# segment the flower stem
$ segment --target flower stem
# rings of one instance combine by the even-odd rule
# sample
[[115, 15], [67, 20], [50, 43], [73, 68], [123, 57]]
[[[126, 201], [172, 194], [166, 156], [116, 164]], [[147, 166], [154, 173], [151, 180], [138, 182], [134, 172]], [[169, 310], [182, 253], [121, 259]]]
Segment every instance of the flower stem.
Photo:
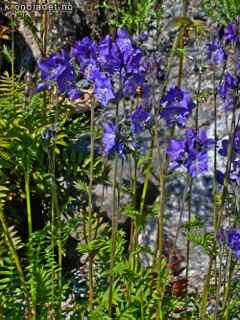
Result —
[[[118, 155], [119, 154], [115, 153], [113, 177], [113, 199], [112, 206], [113, 204], [112, 211], [112, 223], [111, 244], [111, 251], [110, 260], [109, 281], [109, 286], [108, 307], [108, 313], [111, 318], [113, 312], [112, 308], [113, 292], [114, 279], [113, 270], [115, 261], [116, 249], [117, 234], [118, 228], [118, 209], [119, 205], [118, 184], [117, 178], [118, 168], [118, 161], [119, 163]], [[118, 123], [119, 111], [119, 107], [117, 103], [116, 108], [116, 123]]]
[[113, 206], [112, 221], [112, 225], [111, 246], [110, 266], [109, 275], [109, 287], [108, 308], [108, 312], [110, 317], [112, 317], [112, 309], [113, 289], [113, 285], [114, 281], [113, 270], [115, 261], [116, 247], [116, 243], [118, 224], [118, 209], [117, 188], [117, 181], [118, 161], [118, 156], [116, 153], [115, 158], [114, 164], [113, 183]]
[[32, 312], [32, 320], [36, 319], [36, 292], [35, 279], [32, 262], [33, 249], [32, 244], [32, 218], [31, 207], [30, 188], [30, 178], [28, 170], [26, 170], [25, 173], [25, 190], [26, 200], [27, 212], [28, 230], [29, 242], [30, 262], [31, 265], [30, 270], [30, 282], [31, 292]]
[[230, 252], [228, 262], [229, 260], [227, 274], [228, 275], [226, 285], [224, 292], [223, 310], [224, 312], [223, 318], [224, 320], [228, 320], [229, 318], [229, 306], [231, 291], [232, 279], [234, 268], [234, 262], [232, 254], [232, 252]]
[[[88, 217], [88, 241], [92, 242], [92, 226], [93, 204], [93, 179], [94, 157], [94, 148], [95, 140], [94, 119], [94, 103], [91, 107], [91, 111], [90, 130], [91, 139], [90, 146], [90, 167], [89, 180], [88, 197], [89, 205], [88, 203], [89, 208]], [[91, 252], [89, 255], [89, 268], [88, 272], [89, 284], [89, 303], [90, 311], [94, 310], [93, 309], [94, 292], [93, 277], [93, 256]]]
[[210, 284], [210, 282], [212, 270], [214, 259], [211, 255], [209, 259], [208, 270], [204, 283], [203, 293], [201, 301], [200, 310], [200, 319], [202, 320], [206, 320], [206, 312], [208, 300], [208, 296]]

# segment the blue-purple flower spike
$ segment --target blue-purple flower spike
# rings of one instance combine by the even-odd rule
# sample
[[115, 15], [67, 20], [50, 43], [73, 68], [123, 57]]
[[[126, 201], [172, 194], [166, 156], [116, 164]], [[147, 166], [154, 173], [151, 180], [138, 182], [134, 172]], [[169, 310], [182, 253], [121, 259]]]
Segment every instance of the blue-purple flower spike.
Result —
[[144, 125], [150, 120], [151, 114], [151, 113], [145, 110], [144, 109], [142, 105], [139, 105], [133, 113], [132, 111], [131, 118], [131, 129], [133, 134], [137, 134], [141, 133], [144, 129]]
[[[41, 74], [42, 84], [36, 88], [39, 91], [51, 87], [52, 84], [55, 83], [60, 94], [69, 94], [73, 89], [77, 90], [76, 87], [76, 76], [75, 71], [72, 65], [71, 66], [70, 56], [66, 50], [62, 49], [61, 51], [50, 55], [48, 58], [44, 58], [39, 61], [38, 66]], [[75, 95], [76, 97], [76, 92]]]
[[239, 42], [239, 37], [238, 26], [236, 22], [230, 22], [226, 27], [224, 30], [224, 38], [226, 41], [235, 42]]
[[121, 140], [119, 133], [119, 129], [117, 125], [112, 122], [108, 122], [103, 126], [104, 128], [104, 132], [102, 141], [103, 143], [104, 153], [106, 156], [110, 156], [112, 154], [116, 152], [118, 154], [122, 157], [124, 156], [125, 147], [123, 142]]
[[233, 250], [237, 257], [238, 258], [240, 259], [240, 229], [238, 228], [232, 228], [234, 229], [229, 229], [227, 232], [227, 244], [230, 249]]
[[187, 129], [185, 135], [184, 139], [173, 139], [171, 140], [167, 150], [167, 154], [170, 160], [170, 169], [174, 170], [182, 166], [186, 168], [189, 175], [193, 177], [201, 173], [208, 171], [208, 151], [214, 144], [213, 139], [208, 139], [206, 132], [202, 130], [198, 132], [192, 129]]
[[210, 42], [206, 43], [206, 51], [207, 57], [210, 63], [217, 65], [218, 65], [222, 63], [226, 60], [227, 56], [227, 55], [224, 50], [220, 43], [220, 41], [216, 38], [215, 38]]
[[178, 87], [173, 87], [168, 90], [165, 96], [161, 101], [161, 103], [164, 107], [162, 111], [160, 112], [160, 116], [164, 119], [169, 127], [176, 125], [183, 127], [186, 125], [187, 120], [191, 114], [194, 107], [194, 103], [189, 92], [183, 90]]

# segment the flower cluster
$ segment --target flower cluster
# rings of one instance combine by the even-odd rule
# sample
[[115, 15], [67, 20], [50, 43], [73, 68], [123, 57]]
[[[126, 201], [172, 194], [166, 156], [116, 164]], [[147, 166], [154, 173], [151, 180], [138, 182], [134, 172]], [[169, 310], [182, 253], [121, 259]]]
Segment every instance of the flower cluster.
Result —
[[232, 73], [227, 72], [224, 77], [223, 83], [219, 86], [219, 93], [224, 102], [226, 112], [227, 111], [232, 110], [236, 107], [237, 103], [237, 99], [236, 94], [239, 83], [239, 79], [238, 79], [231, 74]]
[[206, 43], [206, 52], [209, 62], [215, 65], [219, 65], [223, 63], [227, 59], [227, 55], [222, 44], [225, 40], [225, 44], [231, 43], [235, 43], [236, 44], [240, 42], [239, 27], [239, 19], [235, 20], [237, 21], [231, 22], [224, 28], [220, 28], [220, 29], [217, 36], [215, 36], [211, 42]]
[[208, 60], [213, 64], [218, 65], [222, 63], [226, 60], [227, 56], [225, 52], [220, 43], [219, 39], [215, 38], [210, 42], [206, 43], [206, 51]]
[[72, 65], [71, 66], [70, 56], [66, 50], [64, 48], [59, 52], [51, 54], [48, 58], [41, 59], [38, 65], [41, 75], [42, 82], [38, 85], [37, 90], [39, 92], [46, 89], [50, 89], [55, 83], [60, 94], [67, 93], [70, 99], [75, 99], [80, 97], [80, 93], [76, 86], [76, 74], [74, 69]]
[[141, 151], [143, 148], [143, 137], [142, 135], [145, 128], [151, 121], [151, 113], [147, 110], [141, 105], [138, 105], [135, 110], [130, 113], [127, 119], [122, 119], [121, 123], [117, 125], [112, 121], [107, 122], [104, 126], [103, 145], [104, 149], [104, 153], [106, 156], [110, 156], [116, 152], [120, 157], [124, 157], [127, 151], [131, 150], [134, 151]]
[[134, 96], [138, 86], [143, 86], [145, 81], [145, 68], [143, 62], [143, 53], [139, 48], [135, 48], [131, 39], [127, 32], [118, 28], [115, 41], [109, 34], [98, 43], [96, 43], [89, 38], [83, 38], [82, 40], [75, 43], [72, 49], [72, 54], [79, 64], [80, 70], [83, 74], [93, 85], [96, 98], [105, 107], [111, 100], [129, 96]]
[[209, 148], [213, 146], [214, 142], [213, 140], [208, 138], [206, 132], [202, 130], [198, 132], [192, 129], [187, 129], [185, 135], [184, 139], [173, 139], [171, 140], [167, 150], [167, 154], [170, 160], [170, 168], [173, 170], [183, 165], [187, 170], [188, 174], [193, 177], [200, 173], [208, 171], [208, 153]]
[[234, 21], [236, 22], [231, 22], [225, 27], [224, 32], [224, 37], [225, 41], [231, 42], [235, 42], [235, 43], [239, 42], [240, 38], [239, 36], [239, 32], [238, 21]]
[[[231, 169], [229, 175], [229, 180], [233, 183], [239, 184], [240, 182], [240, 132], [240, 128], [236, 128], [234, 138], [233, 149], [232, 162]], [[229, 141], [229, 139], [223, 139], [221, 145], [218, 152], [221, 156], [226, 157], [227, 157], [228, 153]], [[217, 170], [217, 177], [216, 177], [219, 184], [223, 184], [224, 180], [224, 174], [221, 170]]]
[[131, 130], [133, 134], [139, 134], [142, 132], [143, 132], [145, 124], [149, 121], [151, 117], [151, 113], [144, 109], [145, 108], [141, 105], [137, 106], [136, 110], [131, 113]]
[[240, 258], [240, 228], [235, 228], [225, 229], [225, 230], [222, 228], [219, 233], [218, 236], [218, 240], [223, 243], [227, 243], [226, 244], [235, 254], [237, 258]]
[[164, 107], [162, 111], [160, 112], [160, 116], [166, 121], [167, 125], [171, 127], [175, 125], [177, 125], [181, 127], [184, 127], [189, 116], [191, 115], [194, 105], [193, 101], [189, 92], [183, 90], [178, 87], [173, 87], [168, 90], [166, 94], [161, 101], [161, 103]]
[[[77, 88], [77, 76], [86, 79], [93, 88], [95, 97], [101, 105], [106, 106], [114, 99], [120, 99], [123, 97], [134, 96], [138, 86], [144, 86], [146, 68], [143, 62], [143, 54], [141, 50], [135, 47], [128, 33], [121, 29], [118, 29], [115, 41], [109, 34], [97, 43], [87, 36], [81, 40], [76, 42], [73, 46], [70, 54], [64, 49], [57, 53], [52, 54], [47, 58], [41, 59], [38, 65], [41, 74], [42, 82], [36, 90], [40, 91], [51, 88], [55, 83], [60, 94], [65, 93], [72, 99], [80, 98], [80, 92]], [[73, 64], [75, 59], [78, 67]]]
[[125, 148], [124, 139], [122, 135], [121, 137], [121, 129], [119, 125], [115, 124], [111, 121], [104, 124], [103, 144], [104, 150], [105, 155], [109, 156], [110, 155], [115, 153], [115, 152], [121, 156], [122, 157], [124, 156]]

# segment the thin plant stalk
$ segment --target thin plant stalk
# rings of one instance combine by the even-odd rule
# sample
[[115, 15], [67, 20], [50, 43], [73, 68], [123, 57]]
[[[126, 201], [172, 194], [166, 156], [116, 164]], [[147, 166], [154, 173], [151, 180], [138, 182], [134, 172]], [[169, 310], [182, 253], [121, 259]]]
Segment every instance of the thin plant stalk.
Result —
[[[49, 155], [49, 159], [51, 178], [51, 243], [53, 259], [52, 260], [52, 306], [53, 310], [56, 303], [56, 292], [55, 283], [56, 277], [58, 282], [58, 292], [57, 297], [59, 297], [57, 310], [57, 316], [60, 317], [61, 309], [59, 303], [62, 291], [62, 258], [63, 254], [62, 241], [62, 232], [61, 213], [58, 202], [58, 196], [56, 178], [56, 151], [55, 153], [56, 145], [56, 137], [54, 132], [52, 139], [52, 143], [51, 148], [48, 153]], [[57, 109], [58, 103], [57, 100], [55, 104], [54, 102], [55, 110], [53, 128], [57, 128], [56, 127], [58, 116], [58, 111]], [[56, 273], [55, 258], [55, 247], [57, 246], [58, 267], [58, 271]]]
[[[192, 188], [193, 180], [191, 176], [189, 184], [188, 206], [188, 214], [187, 221], [189, 225], [191, 223], [192, 207]], [[189, 276], [189, 272], [190, 254], [190, 246], [191, 244], [189, 239], [187, 239], [187, 244], [186, 261], [186, 276], [187, 288], [188, 290]]]
[[109, 276], [109, 288], [108, 307], [108, 311], [110, 318], [112, 315], [112, 309], [113, 289], [114, 281], [113, 270], [115, 261], [116, 247], [117, 234], [118, 224], [118, 220], [117, 189], [117, 181], [118, 161], [118, 156], [116, 153], [115, 158], [114, 164], [113, 183], [113, 207], [112, 222], [112, 226], [111, 247], [110, 265]]
[[[30, 260], [31, 260], [33, 252], [32, 243], [32, 219], [31, 204], [30, 185], [30, 176], [28, 170], [26, 170], [25, 175], [25, 190], [26, 200], [27, 212], [28, 230], [29, 248], [30, 256]], [[36, 319], [36, 288], [34, 276], [34, 272], [33, 268], [32, 261], [30, 261], [31, 266], [30, 269], [30, 282], [31, 292], [32, 312], [32, 320]]]
[[[214, 213], [215, 239], [217, 235], [217, 227], [216, 222], [217, 224], [217, 208], [215, 198], [216, 198], [217, 190], [217, 182], [216, 178], [217, 166], [217, 145], [215, 142], [214, 149], [214, 168], [213, 189], [214, 209], [213, 215]], [[216, 78], [216, 73], [215, 66], [213, 66], [213, 76], [212, 80], [213, 84], [213, 93], [214, 113], [214, 141], [217, 141], [218, 136], [217, 133], [217, 99]], [[216, 287], [216, 303], [214, 313], [215, 320], [217, 320], [220, 294], [221, 278], [221, 269], [220, 271], [219, 279], [217, 279], [217, 261], [215, 258], [215, 279], [217, 280]], [[221, 268], [222, 256], [220, 252], [220, 268]]]
[[224, 249], [222, 244], [221, 244], [219, 256], [219, 274], [217, 278], [217, 260], [215, 260], [215, 271], [216, 275], [215, 276], [216, 294], [216, 301], [214, 313], [214, 320], [218, 320], [219, 303], [220, 301], [220, 292], [222, 281], [222, 269], [223, 257], [223, 253]]
[[232, 252], [230, 252], [228, 262], [229, 260], [227, 274], [227, 279], [226, 286], [224, 291], [223, 308], [224, 313], [223, 318], [224, 320], [228, 320], [229, 318], [229, 305], [231, 293], [232, 278], [234, 269], [234, 261]]
[[[136, 262], [136, 255], [135, 251], [137, 247], [137, 240], [138, 236], [137, 227], [137, 220], [136, 222], [137, 217], [136, 216], [131, 219], [130, 235], [129, 252], [129, 260], [132, 267], [134, 269]], [[133, 171], [131, 168], [131, 190], [133, 197], [132, 201], [133, 209], [136, 210], [136, 205], [137, 205], [136, 201], [137, 187], [137, 156], [135, 153], [133, 156]]]
[[[51, 180], [52, 178], [51, 185], [51, 195], [52, 193], [51, 202], [51, 247], [52, 253], [51, 274], [51, 299], [52, 299], [51, 303], [51, 307], [54, 308], [55, 298], [55, 281], [56, 277], [55, 262], [55, 256], [56, 236], [56, 217], [55, 213], [54, 196], [53, 198], [54, 190], [54, 180], [53, 175], [52, 173]], [[49, 161], [49, 165], [50, 171], [51, 173], [55, 172], [55, 153], [50, 150], [48, 150]]]
[[25, 175], [25, 188], [26, 200], [27, 212], [28, 230], [29, 240], [31, 240], [32, 232], [32, 220], [31, 207], [30, 190], [30, 177], [28, 172], [26, 170]]
[[200, 319], [202, 320], [206, 320], [206, 312], [208, 301], [208, 296], [210, 283], [212, 272], [212, 271], [214, 260], [213, 256], [210, 256], [209, 258], [208, 269], [206, 277], [204, 282], [203, 293], [200, 306]]
[[[196, 102], [195, 121], [195, 129], [197, 133], [199, 129], [199, 95], [200, 97], [202, 79], [201, 66], [200, 66], [198, 78], [198, 84]], [[192, 212], [192, 190], [193, 180], [194, 179], [190, 178], [189, 184], [189, 188], [188, 207], [188, 224], [189, 226], [191, 222]], [[187, 239], [187, 244], [186, 263], [186, 273], [187, 289], [188, 291], [189, 276], [189, 272], [190, 252], [190, 248], [191, 244], [189, 239]], [[189, 3], [185, 4], [187, 6], [188, 4]]]
[[[164, 222], [166, 199], [166, 180], [168, 172], [168, 167], [169, 161], [165, 155], [163, 163], [161, 158], [160, 151], [160, 147], [158, 147], [158, 152], [160, 167], [159, 179], [160, 187], [160, 192], [159, 203], [160, 207], [158, 219], [158, 223], [156, 236], [155, 249], [154, 265], [157, 271], [160, 270], [161, 262], [163, 260], [164, 244]], [[180, 30], [177, 43], [180, 50], [178, 74], [177, 85], [181, 87], [183, 75], [184, 55], [182, 51], [184, 48], [184, 34], [183, 30]], [[163, 296], [161, 292], [161, 281], [157, 280], [157, 292], [160, 294], [159, 303], [158, 302], [156, 313], [156, 320], [161, 320], [161, 314], [162, 302]], [[157, 117], [155, 113], [155, 133], [156, 145], [159, 146], [158, 138], [157, 125]], [[174, 135], [175, 129], [173, 126], [170, 133], [170, 139]]]
[[[92, 241], [92, 226], [93, 204], [93, 179], [94, 171], [93, 173], [94, 163], [94, 152], [95, 136], [95, 132], [94, 123], [95, 125], [94, 116], [94, 109], [95, 105], [94, 104], [91, 106], [91, 110], [90, 131], [91, 140], [90, 145], [90, 167], [89, 178], [88, 197], [89, 204], [88, 205], [89, 209], [88, 216], [88, 241]], [[90, 253], [89, 258], [89, 268], [88, 272], [89, 284], [89, 303], [90, 311], [94, 310], [93, 309], [94, 292], [93, 275], [93, 257], [92, 253]]]
[[[112, 223], [111, 244], [111, 251], [110, 260], [109, 281], [109, 285], [108, 306], [108, 313], [110, 317], [112, 317], [113, 309], [113, 293], [114, 279], [113, 270], [115, 262], [117, 236], [118, 226], [118, 203], [119, 205], [118, 198], [118, 183], [117, 179], [118, 169], [118, 161], [119, 163], [118, 155], [119, 154], [115, 153], [114, 165], [113, 174], [113, 199], [112, 206], [113, 204], [112, 211]], [[116, 107], [116, 123], [118, 123], [118, 104]]]

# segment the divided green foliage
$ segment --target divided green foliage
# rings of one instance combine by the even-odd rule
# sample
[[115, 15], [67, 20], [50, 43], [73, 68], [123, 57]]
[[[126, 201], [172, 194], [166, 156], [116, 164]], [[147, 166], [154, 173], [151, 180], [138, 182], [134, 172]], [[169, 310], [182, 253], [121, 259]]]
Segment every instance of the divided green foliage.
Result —
[[240, 2], [237, 0], [204, 0], [202, 1], [203, 7], [208, 16], [210, 17], [221, 25], [226, 24], [231, 21], [235, 20], [239, 15], [240, 17]]
[[156, 2], [155, 0], [137, 0], [139, 1], [132, 0], [128, 0], [127, 3], [122, 6], [116, 7], [118, 6], [109, 5], [106, 0], [101, 7], [105, 8], [109, 12], [112, 17], [110, 20], [110, 24], [114, 27], [122, 27], [128, 29], [132, 33], [138, 33], [146, 29], [147, 23], [149, 22], [149, 18], [154, 15], [158, 18], [160, 17], [161, 13], [154, 9]]

